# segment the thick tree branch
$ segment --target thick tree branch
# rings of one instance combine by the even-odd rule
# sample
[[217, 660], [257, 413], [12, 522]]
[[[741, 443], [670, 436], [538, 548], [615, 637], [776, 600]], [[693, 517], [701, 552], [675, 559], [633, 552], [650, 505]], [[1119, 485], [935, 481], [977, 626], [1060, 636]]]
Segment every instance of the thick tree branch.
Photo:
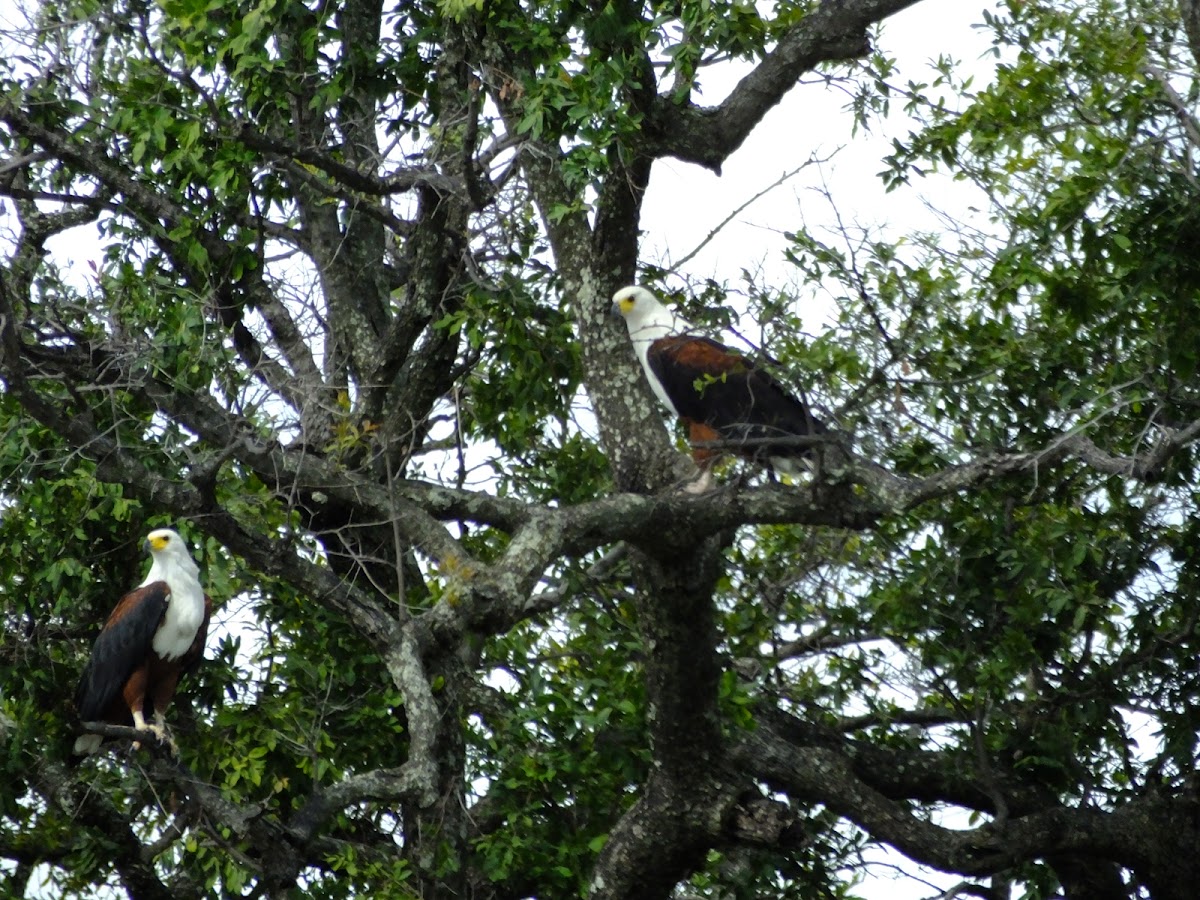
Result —
[[307, 843], [330, 818], [347, 807], [365, 801], [378, 801], [394, 807], [402, 800], [411, 798], [424, 807], [431, 805], [436, 800], [435, 785], [436, 781], [434, 761], [424, 752], [421, 757], [394, 769], [382, 769], [348, 777], [316, 793], [288, 822], [288, 830], [299, 840]]
[[655, 104], [651, 150], [652, 156], [671, 156], [718, 171], [725, 160], [736, 151], [762, 119], [804, 75], [822, 63], [861, 58], [869, 52], [868, 29], [889, 16], [915, 4], [919, 0], [825, 0], [816, 9], [800, 20], [738, 85], [718, 108], [679, 107], [669, 95], [660, 95]]
[[669, 553], [661, 559], [639, 550], [631, 555], [635, 580], [641, 588], [635, 599], [642, 642], [650, 649], [644, 662], [648, 724], [655, 767], [639, 801], [618, 822], [599, 857], [592, 876], [590, 897], [599, 898], [667, 897], [673, 886], [698, 866], [713, 837], [721, 831], [738, 794], [738, 778], [723, 780], [724, 746], [717, 709], [718, 668], [713, 587], [720, 570], [721, 551], [727, 542], [712, 536], [696, 545], [689, 554]]
[[611, 832], [591, 874], [587, 896], [593, 900], [633, 900], [669, 897], [678, 882], [693, 870], [703, 858], [703, 854], [725, 830], [725, 822], [733, 813], [740, 795], [739, 787], [706, 778], [701, 784], [689, 783], [684, 790], [667, 775], [655, 772], [642, 788], [638, 801], [621, 819]]
[[431, 187], [440, 194], [465, 194], [466, 186], [461, 180], [439, 173], [436, 169], [421, 167], [407, 167], [383, 176], [373, 174], [372, 167], [362, 171], [340, 162], [324, 152], [291, 144], [264, 134], [253, 125], [245, 123], [238, 132], [237, 139], [250, 148], [275, 156], [293, 159], [319, 169], [340, 184], [357, 193], [380, 197], [384, 197], [413, 190], [420, 187]]
[[[849, 750], [854, 744], [823, 739], [813, 727], [795, 720], [783, 725], [789, 739], [779, 729], [782, 720], [745, 734], [733, 750], [733, 760], [797, 800], [822, 803], [877, 838], [901, 850], [911, 858], [937, 868], [966, 875], [993, 874], [1048, 854], [1099, 856], [1136, 869], [1146, 881], [1163, 883], [1168, 892], [1161, 895], [1182, 898], [1171, 885], [1179, 885], [1180, 870], [1200, 870], [1193, 854], [1183, 854], [1183, 845], [1198, 838], [1194, 816], [1200, 804], [1195, 797], [1171, 798], [1151, 795], [1129, 801], [1110, 812], [1088, 807], [1065, 807], [1055, 795], [1008, 785], [1011, 816], [1003, 827], [989, 824], [967, 831], [941, 827], [913, 814], [909, 801], [945, 802], [988, 811], [992, 805], [988, 793], [968, 775], [947, 773], [945, 757], [935, 753], [916, 754], [865, 747], [865, 755]], [[1163, 833], [1148, 823], [1159, 817], [1177, 821], [1182, 831], [1172, 832], [1171, 846], [1163, 846]]]
[[[236, 447], [234, 455], [283, 496], [298, 491], [312, 506], [339, 504], [368, 518], [387, 523], [398, 515], [403, 539], [453, 568], [486, 604], [444, 604], [431, 613], [430, 628], [443, 634], [474, 624], [502, 629], [534, 611], [526, 602], [548, 564], [563, 554], [579, 555], [620, 540], [662, 542], [666, 534], [677, 534], [683, 544], [740, 524], [791, 523], [862, 529], [884, 517], [970, 488], [993, 478], [1039, 471], [1073, 456], [1104, 473], [1140, 478], [1153, 476], [1173, 454], [1200, 436], [1200, 422], [1163, 434], [1150, 452], [1129, 458], [1103, 452], [1083, 432], [1066, 435], [1043, 451], [985, 456], [923, 478], [900, 478], [872, 465], [851, 464], [847, 471], [829, 473], [831, 477], [861, 482], [862, 490], [818, 481], [806, 488], [721, 489], [700, 497], [674, 492], [653, 496], [620, 494], [572, 507], [537, 509], [515, 500], [410, 481], [394, 481], [391, 491], [299, 448], [292, 450], [259, 442], [248, 424], [241, 428], [207, 395], [181, 393], [144, 380], [140, 386], [152, 403], [171, 412], [223, 454]], [[71, 384], [121, 383], [134, 374], [122, 370], [121, 355], [22, 346], [9, 319], [3, 335], [7, 354], [2, 368], [14, 392], [32, 412], [125, 481], [140, 484], [179, 516], [194, 516], [207, 510], [201, 497], [147, 474], [81, 416], [70, 414], [29, 387], [18, 360], [27, 353]], [[514, 537], [501, 560], [488, 567], [471, 560], [437, 520], [474, 520], [510, 531]], [[12, 315], [10, 305], [0, 315]]]

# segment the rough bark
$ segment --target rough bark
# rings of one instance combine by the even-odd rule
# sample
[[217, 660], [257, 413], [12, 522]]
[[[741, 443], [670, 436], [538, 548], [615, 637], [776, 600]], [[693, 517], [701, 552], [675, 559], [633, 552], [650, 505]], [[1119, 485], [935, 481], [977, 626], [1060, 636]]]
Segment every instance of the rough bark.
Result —
[[1193, 0], [1179, 0], [1179, 8], [1188, 42], [1194, 61], [1200, 64], [1200, 4]]
[[[852, 456], [800, 487], [726, 488], [701, 497], [666, 491], [690, 466], [674, 449], [620, 326], [607, 315], [613, 289], [637, 279], [640, 204], [655, 161], [670, 156], [718, 170], [799, 78], [819, 65], [863, 56], [870, 27], [917, 0], [828, 0], [797, 21], [720, 106], [702, 109], [654, 87], [645, 48], [625, 47], [643, 78], [627, 100], [647, 117], [644, 133], [627, 135], [611, 150], [590, 217], [563, 174], [561, 141], [518, 134], [519, 105], [509, 86], [536, 69], [482, 19], [450, 25], [435, 79], [449, 136], [423, 165], [384, 172], [372, 92], [349, 92], [332, 115], [343, 140], [328, 147], [323, 123], [309, 117], [317, 92], [297, 90], [292, 117], [218, 133], [281, 165], [297, 201], [299, 228], [268, 227], [243, 210], [223, 224], [304, 249], [320, 273], [326, 345], [320, 363], [301, 322], [258, 269], [233, 276], [242, 248], [216, 225], [196, 232], [212, 267], [191, 262], [165, 235], [189, 222], [190, 210], [134, 174], [124, 159], [54, 128], [12, 98], [0, 103], [0, 120], [33, 147], [100, 186], [68, 213], [47, 214], [14, 182], [0, 189], [20, 205], [24, 231], [0, 281], [0, 373], [10, 400], [151, 510], [198, 522], [256, 572], [275, 577], [343, 618], [404, 698], [406, 758], [397, 765], [349, 774], [289, 810], [232, 804], [198, 774], [159, 758], [150, 774], [190, 799], [213, 830], [226, 829], [249, 847], [246, 858], [267, 891], [286, 891], [311, 862], [337, 849], [329, 825], [356, 804], [380, 803], [403, 819], [416, 894], [524, 895], [525, 884], [494, 885], [465, 864], [449, 874], [430, 863], [440, 852], [469, 860], [473, 840], [505, 825], [466, 804], [464, 731], [480, 642], [563, 607], [569, 595], [534, 591], [555, 563], [607, 552], [589, 573], [602, 579], [627, 560], [637, 592], [631, 601], [643, 645], [651, 766], [637, 800], [612, 829], [590, 879], [592, 897], [669, 897], [714, 848], [766, 847], [792, 854], [805, 845], [793, 827], [797, 805], [820, 805], [924, 864], [976, 878], [1044, 859], [1072, 897], [1125, 897], [1124, 866], [1158, 898], [1189, 897], [1198, 878], [1196, 797], [1184, 791], [1144, 794], [1107, 810], [1070, 804], [1019, 772], [870, 742], [781, 711], [763, 707], [745, 734], [721, 722], [717, 685], [730, 662], [720, 654], [713, 596], [734, 529], [749, 524], [804, 524], [853, 531], [1005, 478], [1038, 477], [1067, 461], [1117, 478], [1150, 479], [1200, 435], [1200, 421], [1161, 430], [1156, 444], [1133, 456], [1108, 454], [1081, 432], [1065, 433], [1037, 452], [986, 454], [926, 477], [899, 477]], [[548, 505], [410, 478], [406, 467], [427, 433], [430, 414], [461, 376], [459, 337], [432, 324], [460, 308], [473, 271], [473, 218], [502, 191], [478, 156], [484, 90], [520, 150], [514, 163], [553, 248], [564, 302], [573, 313], [591, 400], [617, 490], [587, 503]], [[88, 338], [29, 319], [36, 274], [49, 237], [100, 213], [116, 209], [146, 229], [197, 296], [213, 297], [213, 321], [253, 378], [294, 412], [298, 439], [278, 441], [204, 391], [184, 392], [137, 366], [138, 345], [115, 334]], [[124, 813], [48, 767], [41, 790], [90, 829], [112, 835], [120, 881], [136, 897], [196, 896], [187, 885], [164, 885]], [[196, 436], [178, 476], [148, 463], [101, 421], [88, 396], [129, 397]], [[214, 484], [233, 468], [289, 502], [307, 531], [326, 542], [329, 565], [318, 564], [235, 505], [218, 502]], [[380, 2], [364, 0], [341, 9], [348, 72], [368, 85], [380, 47]], [[913, 806], [940, 802], [978, 812], [987, 823], [959, 831], [934, 825]], [[378, 425], [379, 443], [336, 456], [325, 451], [337, 426]], [[461, 537], [468, 525], [504, 534], [486, 557]], [[420, 589], [417, 553], [449, 586], [436, 600]], [[402, 285], [385, 266], [391, 240], [403, 242]], [[953, 714], [917, 710], [912, 725], [962, 724]], [[401, 219], [382, 199], [412, 191], [411, 219]], [[1195, 50], [1195, 4], [1180, 3]], [[21, 848], [0, 849], [24, 865]], [[764, 783], [788, 802], [759, 794]]]

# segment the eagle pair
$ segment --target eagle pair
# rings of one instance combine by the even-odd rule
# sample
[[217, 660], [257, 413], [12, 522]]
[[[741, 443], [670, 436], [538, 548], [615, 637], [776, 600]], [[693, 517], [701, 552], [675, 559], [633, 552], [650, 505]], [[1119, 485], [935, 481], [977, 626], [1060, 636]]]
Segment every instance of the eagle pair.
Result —
[[693, 327], [663, 306], [651, 292], [637, 285], [623, 288], [614, 295], [612, 313], [625, 319], [633, 347], [655, 396], [686, 425], [700, 477], [685, 488], [690, 492], [703, 492], [711, 486], [711, 468], [724, 449], [769, 465], [772, 470], [791, 475], [801, 474], [803, 462], [813, 457], [810, 439], [825, 434], [829, 429], [812, 415], [806, 404], [788, 391], [776, 378], [749, 358], [716, 341], [695, 334]]
[[[692, 327], [661, 305], [650, 291], [634, 286], [623, 288], [614, 295], [613, 312], [625, 319], [633, 345], [655, 396], [686, 425], [701, 477], [687, 489], [705, 491], [711, 482], [711, 466], [725, 448], [755, 460], [766, 460], [774, 470], [797, 475], [800, 462], [812, 456], [811, 449], [795, 438], [822, 436], [828, 429], [775, 378], [748, 358], [711, 339], [694, 335]], [[200, 585], [198, 569], [180, 536], [170, 529], [151, 531], [143, 545], [153, 560], [143, 584], [120, 599], [97, 638], [76, 692], [76, 707], [81, 719], [129, 726], [165, 737], [165, 714], [182, 673], [201, 658], [212, 606]], [[95, 752], [103, 738], [86, 733], [75, 744], [76, 753]]]

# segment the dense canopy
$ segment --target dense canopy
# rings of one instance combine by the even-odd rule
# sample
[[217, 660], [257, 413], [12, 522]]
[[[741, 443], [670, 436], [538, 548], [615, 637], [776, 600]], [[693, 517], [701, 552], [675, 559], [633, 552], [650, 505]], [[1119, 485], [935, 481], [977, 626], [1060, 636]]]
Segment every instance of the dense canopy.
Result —
[[[30, 2], [8, 15], [0, 67], [0, 893], [34, 897], [812, 898], [871, 895], [885, 849], [919, 896], [1191, 899], [1200, 880], [1197, 762], [1200, 367], [1200, 6], [1192, 0], [1010, 0], [980, 10], [995, 76], [974, 82], [955, 54], [900, 70], [887, 38], [890, 17], [936, 8], [933, 0], [610, 0], [317, 0]], [[816, 229], [803, 208], [769, 226], [788, 235], [784, 257], [690, 281], [639, 248], [643, 199], [663, 161], [720, 172], [788, 91], [844, 97], [843, 133], [898, 135], [868, 172], [897, 195], [919, 194], [929, 177], [956, 180], [978, 203], [932, 232], [880, 231], [887, 210], [855, 210], [829, 192], [835, 227]], [[735, 459], [706, 495], [676, 490], [695, 470], [644, 382], [623, 325], [608, 315], [614, 290], [643, 282], [713, 336], [757, 353], [837, 431], [811, 475], [776, 483]], [[181, 756], [122, 747], [74, 764], [72, 691], [111, 600], [143, 577], [139, 542], [154, 527], [176, 527], [194, 551], [214, 607], [206, 660], [176, 695], [170, 718]], [[832, 148], [807, 121], [796, 126], [787, 168]], [[724, 100], [704, 94], [705, 80], [733, 64], [740, 74]]]

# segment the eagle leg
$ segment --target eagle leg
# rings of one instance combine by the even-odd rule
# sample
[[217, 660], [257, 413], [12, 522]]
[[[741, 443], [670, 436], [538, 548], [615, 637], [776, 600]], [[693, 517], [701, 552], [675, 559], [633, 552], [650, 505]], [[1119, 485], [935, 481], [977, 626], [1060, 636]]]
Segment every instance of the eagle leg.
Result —
[[178, 748], [166, 724], [164, 715], [162, 711], [156, 709], [154, 713], [155, 724], [150, 727], [160, 740], [166, 744], [172, 755], [177, 758], [179, 755]]
[[683, 492], [691, 494], [701, 494], [710, 491], [714, 486], [713, 470], [721, 455], [719, 450], [695, 444], [710, 444], [721, 440], [721, 434], [709, 425], [695, 420], [684, 418], [688, 431], [688, 440], [692, 447], [692, 458], [700, 473], [697, 478], [686, 481], [683, 486]]
[[[132, 710], [135, 730], [150, 732], [160, 742], [166, 745], [174, 756], [178, 756], [178, 749], [172, 737], [167, 730], [165, 722], [160, 712], [155, 711], [154, 723], [146, 723], [142, 710]], [[135, 741], [132, 746], [136, 750], [141, 749], [141, 741]]]
[[[141, 708], [136, 708], [131, 710], [133, 721], [133, 727], [139, 731], [153, 731], [153, 728], [146, 723]], [[132, 746], [136, 750], [141, 750], [141, 741], [135, 741]]]

